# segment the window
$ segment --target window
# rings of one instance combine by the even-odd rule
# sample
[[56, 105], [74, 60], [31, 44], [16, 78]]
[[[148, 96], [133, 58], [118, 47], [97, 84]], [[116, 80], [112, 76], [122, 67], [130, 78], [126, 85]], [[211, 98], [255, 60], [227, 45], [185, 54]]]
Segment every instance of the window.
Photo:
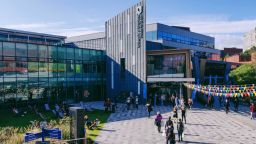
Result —
[[4, 74], [4, 77], [16, 77], [16, 63], [13, 61], [4, 61], [3, 63], [4, 65], [3, 70], [2, 70]]
[[74, 59], [74, 48], [67, 48], [67, 59]]
[[47, 58], [47, 46], [43, 45], [39, 45], [38, 50], [39, 48], [39, 57], [42, 58]]
[[120, 78], [123, 79], [125, 78], [125, 58], [121, 58], [120, 61], [121, 67], [120, 71], [121, 69], [120, 74]]
[[28, 47], [28, 57], [38, 57], [38, 46], [33, 44], [29, 44]]
[[27, 44], [20, 43], [16, 43], [16, 56], [28, 57], [27, 56]]
[[64, 47], [58, 47], [58, 59], [66, 59], [66, 48]]
[[5, 42], [3, 42], [3, 52], [4, 56], [15, 56], [15, 43]]
[[82, 53], [82, 49], [77, 49], [79, 48], [75, 49], [75, 56], [76, 60], [82, 60], [82, 55], [83, 57]]
[[29, 77], [38, 77], [38, 62], [28, 62], [28, 71]]
[[51, 61], [56, 62], [58, 57], [58, 52], [57, 47], [53, 46], [49, 46], [48, 49], [48, 56]]
[[0, 42], [0, 55], [2, 55], [2, 42]]

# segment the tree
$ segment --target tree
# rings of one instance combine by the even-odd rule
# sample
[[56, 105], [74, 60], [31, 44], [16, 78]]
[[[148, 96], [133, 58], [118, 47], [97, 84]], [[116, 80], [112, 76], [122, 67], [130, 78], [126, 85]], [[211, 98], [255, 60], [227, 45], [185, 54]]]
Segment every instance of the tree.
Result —
[[230, 72], [229, 76], [236, 81], [237, 84], [251, 84], [256, 83], [256, 62], [254, 62], [250, 64], [244, 64], [240, 66], [236, 69]]

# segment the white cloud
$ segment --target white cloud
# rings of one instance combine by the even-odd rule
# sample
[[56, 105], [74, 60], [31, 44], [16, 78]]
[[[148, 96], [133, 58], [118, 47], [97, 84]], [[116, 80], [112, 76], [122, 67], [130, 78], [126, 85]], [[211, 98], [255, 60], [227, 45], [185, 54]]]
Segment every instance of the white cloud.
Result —
[[[12, 29], [22, 30], [35, 32], [52, 34], [59, 35], [68, 36], [68, 37], [81, 35], [93, 33], [97, 32], [104, 31], [104, 25], [88, 27], [76, 27], [66, 28], [69, 27], [67, 23], [63, 22], [50, 22], [48, 23], [35, 23], [25, 24], [5, 25], [0, 27], [2, 27]], [[86, 19], [86, 21], [94, 21], [94, 19]]]
[[105, 30], [101, 30], [101, 26], [97, 27], [96, 29], [96, 27], [92, 28], [93, 27], [89, 28], [74, 28], [64, 29], [60, 29], [54, 32], [51, 32], [59, 35], [69, 36], [68, 37], [83, 35], [92, 33], [101, 32]]
[[228, 48], [226, 47], [232, 47], [243, 48], [243, 36], [234, 34], [210, 34], [210, 36], [215, 37], [215, 44], [216, 42], [215, 47], [218, 49], [223, 49], [224, 47]]
[[198, 32], [201, 33], [212, 33], [210, 34], [217, 33], [243, 33], [247, 32], [253, 28], [256, 27], [256, 20], [246, 20], [228, 21], [229, 20], [221, 21], [207, 21], [203, 20], [200, 22], [191, 22], [180, 24], [182, 26], [187, 26], [191, 27], [192, 31]]
[[47, 23], [41, 22], [43, 23], [33, 23], [23, 24], [5, 25], [1, 27], [12, 29], [25, 30], [41, 29], [44, 28], [48, 28], [57, 27], [62, 25], [66, 23], [62, 22], [51, 22]]

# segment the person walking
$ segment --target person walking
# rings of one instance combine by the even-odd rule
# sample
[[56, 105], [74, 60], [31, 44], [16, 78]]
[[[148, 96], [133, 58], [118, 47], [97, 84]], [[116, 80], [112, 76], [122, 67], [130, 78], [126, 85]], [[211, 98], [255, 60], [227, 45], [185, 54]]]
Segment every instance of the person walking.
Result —
[[184, 104], [181, 108], [182, 118], [182, 123], [184, 119], [185, 123], [186, 125], [186, 108]]
[[155, 124], [157, 127], [159, 134], [161, 131], [161, 126], [162, 116], [159, 111], [158, 113], [157, 111], [157, 115], [155, 119]]
[[175, 98], [175, 105], [177, 108], [179, 104], [179, 100], [177, 95]]
[[234, 107], [236, 112], [238, 112], [239, 101], [237, 97], [235, 97], [234, 100]]
[[146, 105], [148, 113], [148, 118], [150, 118], [150, 114], [152, 110], [153, 112], [152, 106], [150, 102], [149, 101]]
[[226, 114], [228, 114], [230, 105], [230, 103], [228, 98], [226, 98], [225, 105]]
[[223, 97], [221, 96], [218, 97], [219, 103], [219, 107], [221, 108], [222, 107]]
[[131, 96], [127, 97], [126, 104], [127, 102], [127, 110], [130, 110], [131, 101], [131, 97], [129, 97]]
[[175, 98], [174, 94], [172, 94], [171, 99], [172, 108], [174, 108], [175, 104]]
[[136, 96], [135, 101], [136, 108], [138, 111], [139, 100], [138, 96]]
[[173, 116], [176, 120], [177, 123], [178, 117], [178, 110], [176, 105], [173, 110]]
[[251, 103], [250, 110], [251, 115], [251, 119], [254, 119], [254, 115], [255, 109], [254, 103]]
[[192, 108], [193, 102], [192, 98], [190, 98], [188, 99], [188, 103], [190, 110]]
[[164, 101], [165, 97], [163, 93], [162, 93], [160, 98], [161, 100], [161, 106], [165, 105], [164, 104]]
[[171, 124], [167, 126], [166, 129], [166, 144], [175, 144], [175, 137], [173, 123], [169, 123]]
[[165, 124], [165, 130], [167, 131], [168, 126], [172, 126], [171, 125], [173, 126], [173, 122], [171, 116], [169, 116], [169, 117]]
[[182, 141], [183, 141], [183, 137], [182, 136], [184, 129], [184, 125], [181, 119], [179, 119], [179, 121], [177, 125], [177, 129], [178, 133], [179, 142]]

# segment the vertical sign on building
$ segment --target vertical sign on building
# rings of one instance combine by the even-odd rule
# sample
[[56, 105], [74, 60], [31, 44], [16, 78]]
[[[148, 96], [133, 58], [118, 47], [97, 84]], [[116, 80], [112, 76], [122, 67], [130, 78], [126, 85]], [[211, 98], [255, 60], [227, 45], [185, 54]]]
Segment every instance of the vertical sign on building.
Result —
[[144, 19], [143, 10], [143, 6], [138, 6], [136, 7], [137, 21], [137, 48], [141, 48], [141, 44], [142, 46], [141, 42], [144, 36]]
[[[106, 34], [106, 50], [106, 54], [108, 58], [107, 67], [107, 81], [112, 83], [107, 84], [107, 94], [109, 97], [113, 97], [123, 92], [137, 92], [141, 94], [143, 89], [141, 86], [146, 83], [146, 46], [145, 38], [146, 10], [145, 1], [141, 0], [140, 2], [134, 5], [123, 12], [118, 14], [114, 17], [105, 22]], [[123, 78], [122, 74], [128, 75], [127, 77]], [[121, 70], [122, 65], [125, 65], [125, 68]], [[140, 87], [137, 87], [138, 83]], [[113, 87], [113, 83], [115, 84]]]

